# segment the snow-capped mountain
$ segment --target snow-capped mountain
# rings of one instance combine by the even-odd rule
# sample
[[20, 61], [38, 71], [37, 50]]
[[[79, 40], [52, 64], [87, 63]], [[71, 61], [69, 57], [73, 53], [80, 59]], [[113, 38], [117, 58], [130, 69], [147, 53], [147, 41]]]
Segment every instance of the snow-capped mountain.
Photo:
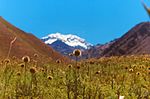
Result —
[[70, 34], [64, 35], [60, 33], [56, 33], [54, 34], [50, 34], [47, 36], [42, 38], [43, 41], [47, 44], [51, 44], [57, 41], [58, 40], [62, 41], [63, 42], [69, 46], [76, 47], [82, 47], [86, 49], [90, 48], [92, 46], [93, 45], [87, 42], [82, 38], [79, 37], [75, 35]]
[[49, 34], [49, 35], [42, 38], [42, 42], [43, 41], [48, 45], [49, 45], [55, 49], [56, 50], [65, 55], [67, 55], [73, 51], [73, 50], [77, 48], [83, 50], [85, 50], [91, 48], [93, 45], [85, 41], [85, 39], [81, 38], [78, 36], [71, 34], [64, 34], [66, 35], [59, 33], [55, 33], [53, 34]]

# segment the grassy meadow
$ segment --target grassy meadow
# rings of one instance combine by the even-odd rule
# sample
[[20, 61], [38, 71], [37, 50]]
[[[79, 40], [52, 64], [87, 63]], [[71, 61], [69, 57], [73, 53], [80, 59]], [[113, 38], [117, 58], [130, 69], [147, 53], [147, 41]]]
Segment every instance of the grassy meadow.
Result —
[[139, 56], [130, 56], [112, 57], [96, 59], [83, 60], [79, 62], [73, 62], [65, 65], [62, 61], [58, 60], [56, 62], [52, 61], [46, 62], [43, 64], [41, 64], [41, 60], [36, 56], [30, 60], [30, 57], [26, 56], [22, 59], [13, 58], [9, 60], [10, 59], [1, 60], [0, 67], [0, 99], [119, 99], [118, 96], [123, 96], [127, 99], [150, 99], [150, 55], [141, 55]]

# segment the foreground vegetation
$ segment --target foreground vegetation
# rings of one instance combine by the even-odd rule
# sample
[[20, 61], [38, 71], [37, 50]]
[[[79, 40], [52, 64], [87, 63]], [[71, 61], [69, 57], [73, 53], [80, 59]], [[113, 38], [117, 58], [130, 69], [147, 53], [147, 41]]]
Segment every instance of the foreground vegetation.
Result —
[[123, 96], [127, 99], [150, 99], [150, 55], [142, 55], [140, 56], [128, 56], [114, 57], [95, 59], [85, 60], [81, 62], [75, 63], [77, 62], [72, 62], [72, 64], [63, 64], [59, 59], [55, 62], [49, 62], [44, 64], [40, 64], [40, 60], [38, 60], [38, 56], [30, 60], [27, 56], [20, 60], [15, 58], [8, 60], [1, 61], [0, 68], [0, 99], [117, 99], [119, 96]]

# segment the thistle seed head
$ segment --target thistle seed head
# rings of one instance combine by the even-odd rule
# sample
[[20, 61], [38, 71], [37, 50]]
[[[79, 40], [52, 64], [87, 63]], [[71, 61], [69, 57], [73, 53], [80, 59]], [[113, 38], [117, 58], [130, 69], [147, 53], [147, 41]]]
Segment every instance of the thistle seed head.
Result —
[[31, 67], [33, 68], [30, 68], [30, 73], [33, 74], [37, 72], [37, 69], [35, 67]]
[[79, 49], [76, 49], [73, 51], [73, 55], [77, 57], [81, 56], [81, 51]]
[[29, 56], [25, 56], [21, 58], [23, 59], [22, 60], [26, 63], [30, 62], [30, 57]]

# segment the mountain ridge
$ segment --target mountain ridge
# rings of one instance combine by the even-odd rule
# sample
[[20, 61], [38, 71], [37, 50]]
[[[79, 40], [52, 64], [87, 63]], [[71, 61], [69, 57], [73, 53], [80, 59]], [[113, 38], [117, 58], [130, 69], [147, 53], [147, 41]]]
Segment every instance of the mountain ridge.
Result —
[[150, 22], [142, 22], [138, 24], [137, 24], [121, 37], [113, 44], [102, 53], [102, 56], [114, 56], [129, 55], [135, 55], [146, 54], [150, 54], [150, 44], [149, 46], [150, 40]]
[[[55, 60], [58, 59], [63, 59], [63, 56], [61, 55], [50, 47], [44, 43], [32, 34], [27, 33], [16, 27], [11, 24], [1, 17], [0, 18], [0, 47], [1, 45], [0, 54], [1, 52], [0, 57], [6, 58], [7, 54], [9, 49], [10, 43], [15, 37], [17, 38], [13, 45], [11, 50], [10, 57], [16, 56], [16, 57], [20, 58], [24, 56], [24, 55], [33, 56], [35, 53], [39, 55], [40, 56], [46, 57], [50, 57]], [[67, 61], [67, 58], [64, 58], [64, 60], [66, 59]]]
[[60, 40], [66, 44], [73, 47], [80, 46], [86, 49], [87, 49], [91, 46], [93, 45], [85, 41], [86, 40], [76, 35], [70, 34], [62, 34], [58, 32], [55, 33], [49, 34], [50, 35], [40, 38], [45, 41], [46, 44], [51, 44], [58, 40]]
[[55, 33], [51, 34], [47, 35], [49, 36], [42, 37], [41, 41], [42, 40], [46, 44], [50, 46], [56, 50], [57, 51], [64, 55], [68, 56], [69, 54], [73, 52], [73, 50], [78, 49], [82, 50], [83, 51], [87, 49], [88, 49], [93, 46], [93, 45], [87, 42], [86, 41], [86, 40], [76, 35], [70, 34], [63, 34], [57, 32], [54, 34]]
[[[83, 59], [86, 58], [96, 58], [108, 56], [114, 56], [131, 55], [140, 55], [145, 53], [146, 54], [150, 54], [150, 49], [149, 51], [150, 47], [149, 43], [150, 41], [150, 22], [142, 22], [138, 24], [131, 28], [128, 32], [124, 33], [124, 35], [119, 38], [113, 40], [105, 44], [101, 44], [92, 46], [88, 49], [81, 50], [83, 51], [82, 57]], [[62, 53], [65, 53], [65, 49], [64, 52]], [[70, 54], [70, 51], [69, 52]]]

